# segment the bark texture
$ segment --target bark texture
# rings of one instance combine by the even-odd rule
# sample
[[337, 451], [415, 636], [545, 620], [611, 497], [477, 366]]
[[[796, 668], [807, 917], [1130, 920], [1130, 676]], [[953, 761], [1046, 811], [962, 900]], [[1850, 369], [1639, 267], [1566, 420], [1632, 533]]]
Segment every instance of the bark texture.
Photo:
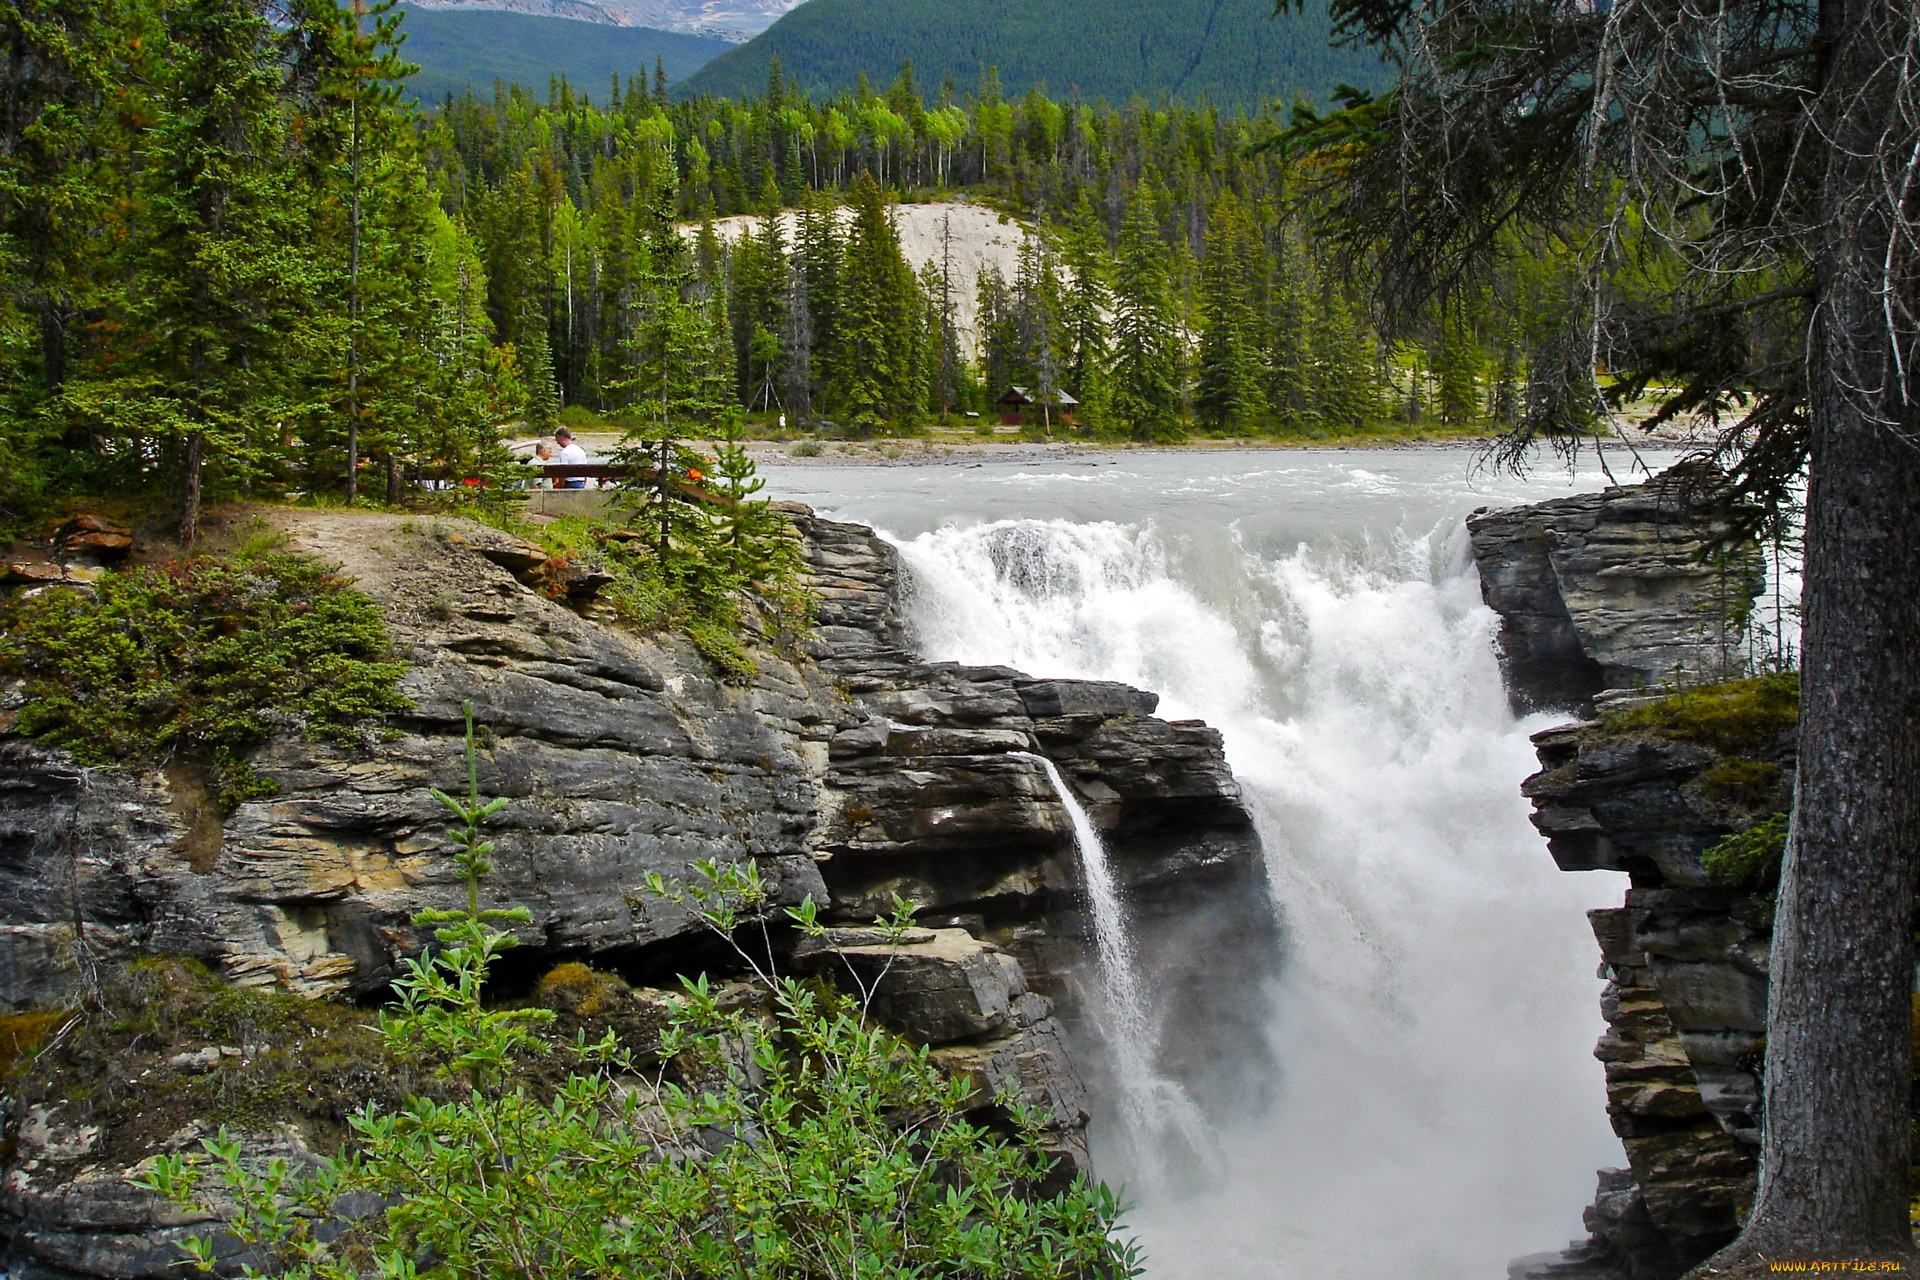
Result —
[[1820, 290], [1811, 357], [1814, 433], [1807, 515], [1802, 710], [1794, 825], [1775, 919], [1761, 1187], [1746, 1232], [1703, 1273], [1724, 1274], [1782, 1257], [1835, 1262], [1898, 1257], [1913, 1271], [1909, 1192], [1914, 897], [1920, 836], [1920, 467], [1920, 423], [1913, 372], [1915, 281], [1903, 239], [1915, 196], [1884, 189], [1890, 143], [1914, 144], [1916, 125], [1900, 113], [1909, 94], [1915, 21], [1910, 0], [1823, 0], [1820, 20], [1831, 41], [1819, 123], [1826, 154], [1822, 199], [1827, 248], [1818, 261]]

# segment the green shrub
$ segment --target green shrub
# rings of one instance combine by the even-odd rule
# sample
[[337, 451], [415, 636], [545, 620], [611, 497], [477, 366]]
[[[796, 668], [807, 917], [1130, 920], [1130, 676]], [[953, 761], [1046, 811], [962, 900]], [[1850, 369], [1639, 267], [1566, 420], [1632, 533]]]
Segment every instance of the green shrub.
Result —
[[347, 1119], [371, 1100], [394, 1106], [408, 1093], [416, 1062], [405, 1046], [382, 1042], [366, 1014], [347, 1005], [225, 983], [193, 960], [159, 956], [103, 971], [86, 1000], [72, 1009], [14, 1016], [55, 1020], [61, 1031], [28, 1048], [15, 1088], [20, 1101], [56, 1106], [73, 1122], [100, 1126], [104, 1154], [136, 1160], [168, 1136], [196, 1121], [257, 1129], [277, 1122], [295, 1122], [324, 1147], [334, 1146], [348, 1133]]
[[790, 452], [793, 456], [806, 457], [815, 457], [820, 456], [822, 449], [820, 443], [814, 440], [803, 440], [793, 446]]
[[[620, 622], [638, 631], [679, 630], [727, 679], [749, 679], [756, 669], [746, 637], [747, 602], [772, 629], [774, 641], [793, 641], [810, 625], [812, 604], [796, 531], [786, 517], [755, 496], [764, 485], [735, 430], [711, 457], [674, 444], [670, 451], [678, 475], [698, 474], [697, 483], [676, 478], [668, 485], [641, 485], [623, 495], [624, 518], [566, 517], [538, 527], [496, 520], [492, 522], [540, 545], [555, 559], [592, 559], [615, 578], [598, 594]], [[636, 450], [629, 457], [636, 469], [650, 466], [653, 454]], [[719, 501], [689, 501], [690, 492], [704, 493]]]
[[1605, 728], [1615, 732], [1645, 732], [1707, 747], [1732, 756], [1770, 751], [1784, 733], [1797, 726], [1799, 685], [1797, 674], [1788, 672], [1683, 691], [1647, 705], [1605, 716]]
[[0, 604], [0, 671], [23, 680], [25, 699], [15, 721], [19, 731], [70, 751], [82, 764], [159, 763], [179, 756], [211, 764], [223, 806], [272, 791], [247, 765], [245, 756], [276, 732], [340, 738], [355, 735], [408, 705], [395, 689], [404, 666], [384, 660], [390, 644], [377, 605], [315, 560], [270, 550], [228, 560], [196, 559], [108, 575], [89, 591], [57, 590]]
[[1723, 884], [1745, 886], [1761, 884], [1774, 874], [1784, 853], [1788, 830], [1788, 815], [1778, 812], [1762, 823], [1724, 838], [1706, 850], [1701, 859], [1704, 868], [1712, 878]]
[[[937, 1276], [1048, 1280], [1121, 1280], [1139, 1273], [1134, 1249], [1110, 1239], [1120, 1208], [1105, 1187], [1080, 1180], [1048, 1193], [1052, 1164], [1039, 1124], [1010, 1097], [1017, 1133], [1001, 1136], [967, 1120], [975, 1086], [940, 1072], [926, 1048], [910, 1046], [868, 1024], [851, 1001], [767, 972], [743, 948], [769, 1003], [746, 1009], [689, 980], [663, 1033], [663, 1053], [680, 1063], [678, 1082], [640, 1068], [612, 1034], [577, 1049], [588, 1066], [546, 1099], [515, 1081], [510, 1064], [543, 1051], [538, 1011], [490, 1011], [479, 998], [493, 959], [513, 941], [492, 923], [523, 913], [481, 910], [478, 885], [490, 851], [479, 826], [499, 803], [482, 801], [473, 782], [474, 739], [469, 727], [469, 796], [442, 799], [462, 825], [455, 835], [469, 892], [466, 911], [423, 913], [416, 922], [437, 924], [445, 950], [407, 965], [399, 1009], [382, 1017], [382, 1036], [394, 1045], [429, 1045], [469, 1086], [453, 1101], [414, 1097], [398, 1108], [369, 1107], [353, 1120], [356, 1147], [309, 1175], [251, 1164], [227, 1135], [204, 1141], [205, 1163], [174, 1155], [155, 1158], [144, 1184], [188, 1207], [239, 1206], [229, 1229], [290, 1280], [396, 1277], [732, 1277], [738, 1280], [893, 1280]], [[765, 890], [748, 865], [703, 868], [705, 886], [691, 891], [700, 919], [720, 938], [767, 910]], [[342, 1232], [330, 1216], [345, 1197], [378, 1206]], [[200, 1237], [184, 1246], [205, 1273], [217, 1270], [212, 1242]], [[790, 912], [802, 929], [819, 930], [811, 909]]]
[[616, 432], [621, 429], [618, 425], [601, 415], [581, 405], [575, 404], [561, 408], [555, 419], [557, 425], [566, 426], [575, 433], [590, 432]]
[[1752, 810], [1768, 803], [1772, 799], [1785, 771], [1778, 764], [1741, 757], [1728, 757], [1717, 761], [1699, 776], [1700, 788], [1707, 799]]

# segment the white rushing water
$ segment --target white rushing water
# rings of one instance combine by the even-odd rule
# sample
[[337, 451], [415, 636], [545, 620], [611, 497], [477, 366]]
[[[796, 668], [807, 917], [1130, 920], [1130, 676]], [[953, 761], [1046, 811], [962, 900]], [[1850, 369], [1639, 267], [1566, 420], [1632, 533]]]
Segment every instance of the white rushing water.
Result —
[[1056, 764], [1046, 757], [1020, 751], [1014, 754], [1038, 763], [1069, 817], [1092, 922], [1101, 987], [1101, 1036], [1118, 1096], [1113, 1107], [1125, 1165], [1133, 1172], [1135, 1185], [1159, 1194], [1174, 1190], [1176, 1177], [1216, 1179], [1225, 1172], [1213, 1128], [1184, 1088], [1155, 1069], [1152, 1048], [1160, 1040], [1159, 1021], [1141, 984], [1141, 975], [1118, 884], [1103, 843], [1087, 811], [1064, 780]]
[[[1517, 784], [1536, 767], [1524, 724], [1508, 713], [1461, 521], [1468, 511], [1602, 486], [1600, 473], [1545, 472], [1523, 481], [1476, 476], [1466, 453], [1331, 451], [1315, 453], [1129, 453], [1097, 460], [959, 468], [769, 468], [774, 492], [885, 530], [911, 571], [910, 617], [926, 657], [1015, 666], [1039, 675], [1118, 679], [1162, 694], [1161, 716], [1203, 718], [1220, 729], [1259, 831], [1286, 942], [1265, 1031], [1280, 1069], [1266, 1106], [1214, 1118], [1218, 1172], [1169, 1185], [1106, 1124], [1093, 1135], [1101, 1173], [1127, 1182], [1153, 1280], [1499, 1280], [1507, 1259], [1575, 1238], [1596, 1167], [1622, 1163], [1604, 1116], [1604, 1084], [1590, 1051], [1598, 1031], [1596, 953], [1582, 910], [1619, 901], [1615, 877], [1558, 873], [1531, 825]], [[1154, 1019], [1150, 992], [1137, 996], [1147, 1025]]]

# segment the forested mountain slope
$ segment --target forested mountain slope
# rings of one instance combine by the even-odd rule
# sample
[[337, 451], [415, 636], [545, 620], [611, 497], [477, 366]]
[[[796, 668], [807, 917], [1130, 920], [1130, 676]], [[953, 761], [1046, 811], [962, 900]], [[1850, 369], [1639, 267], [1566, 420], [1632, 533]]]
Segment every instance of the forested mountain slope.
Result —
[[764, 88], [773, 57], [810, 93], [824, 96], [854, 87], [862, 73], [877, 83], [888, 80], [910, 59], [921, 82], [933, 86], [950, 79], [965, 91], [978, 83], [983, 67], [997, 67], [1005, 91], [1018, 94], [1036, 86], [1056, 95], [1123, 101], [1133, 96], [1252, 105], [1272, 97], [1322, 99], [1341, 81], [1373, 87], [1384, 78], [1373, 56], [1329, 47], [1329, 23], [1317, 4], [1303, 14], [1274, 19], [1269, 0], [808, 0], [752, 41], [717, 58], [683, 86], [683, 93], [740, 96]]
[[415, 6], [408, 9], [403, 28], [407, 35], [402, 56], [422, 69], [408, 84], [408, 93], [424, 101], [434, 101], [469, 89], [488, 93], [496, 80], [544, 92], [552, 76], [561, 76], [595, 97], [604, 94], [611, 74], [648, 76], [659, 58], [670, 81], [681, 80], [733, 45], [713, 37], [503, 11], [468, 9], [429, 9]]
[[626, 27], [641, 27], [717, 38], [732, 43], [741, 43], [763, 31], [800, 0], [411, 0], [416, 6], [447, 10], [488, 10], [567, 18]]

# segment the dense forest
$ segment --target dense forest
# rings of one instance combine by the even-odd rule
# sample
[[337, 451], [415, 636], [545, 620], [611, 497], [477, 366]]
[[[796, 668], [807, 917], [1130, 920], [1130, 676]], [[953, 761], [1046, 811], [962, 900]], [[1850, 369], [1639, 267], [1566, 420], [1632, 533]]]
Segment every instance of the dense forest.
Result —
[[1010, 93], [1036, 88], [1055, 95], [1121, 101], [1134, 96], [1255, 108], [1276, 98], [1321, 100], [1343, 83], [1384, 88], [1387, 68], [1373, 52], [1334, 45], [1324, 4], [1276, 17], [1270, 0], [1021, 0], [810, 0], [752, 41], [718, 56], [681, 87], [688, 95], [742, 97], [759, 92], [775, 59], [814, 97], [854, 90], [862, 74], [883, 78], [909, 57], [929, 81], [975, 82], [983, 66], [995, 65]]
[[602, 85], [612, 73], [651, 67], [658, 58], [671, 80], [680, 81], [734, 46], [717, 38], [649, 28], [590, 24], [575, 19], [499, 10], [425, 8], [409, 5], [403, 25], [407, 33], [406, 58], [420, 69], [406, 82], [409, 95], [428, 102], [474, 90], [489, 90], [495, 81], [543, 85], [556, 73], [580, 84]]
[[[56, 491], [170, 491], [190, 531], [204, 490], [402, 495], [506, 467], [502, 427], [543, 431], [563, 413], [603, 416], [644, 435], [705, 433], [745, 415], [832, 434], [906, 433], [989, 403], [1009, 383], [1081, 401], [1080, 430], [1160, 442], [1188, 432], [1347, 434], [1397, 425], [1465, 427], [1518, 413], [1534, 354], [1517, 337], [1554, 294], [1550, 271], [1514, 270], [1391, 346], [1370, 332], [1338, 284], [1280, 154], [1259, 149], [1281, 121], [1206, 107], [1005, 97], [990, 69], [970, 91], [920, 92], [908, 67], [890, 87], [810, 100], [776, 69], [759, 98], [673, 100], [662, 72], [608, 84], [597, 99], [568, 83], [450, 99], [422, 116], [405, 100], [399, 13], [381, 8], [359, 20], [330, 0], [297, 0], [276, 22], [249, 0], [41, 2], [9, 9], [0, 201], [7, 255], [0, 393], [5, 395], [4, 500], [13, 509]], [[978, 350], [958, 334], [951, 277], [904, 258], [889, 210], [895, 201], [959, 197], [993, 204], [1037, 228], [1014, 277], [982, 281]], [[773, 219], [742, 243], [721, 241], [713, 217], [799, 207], [791, 236]]]

